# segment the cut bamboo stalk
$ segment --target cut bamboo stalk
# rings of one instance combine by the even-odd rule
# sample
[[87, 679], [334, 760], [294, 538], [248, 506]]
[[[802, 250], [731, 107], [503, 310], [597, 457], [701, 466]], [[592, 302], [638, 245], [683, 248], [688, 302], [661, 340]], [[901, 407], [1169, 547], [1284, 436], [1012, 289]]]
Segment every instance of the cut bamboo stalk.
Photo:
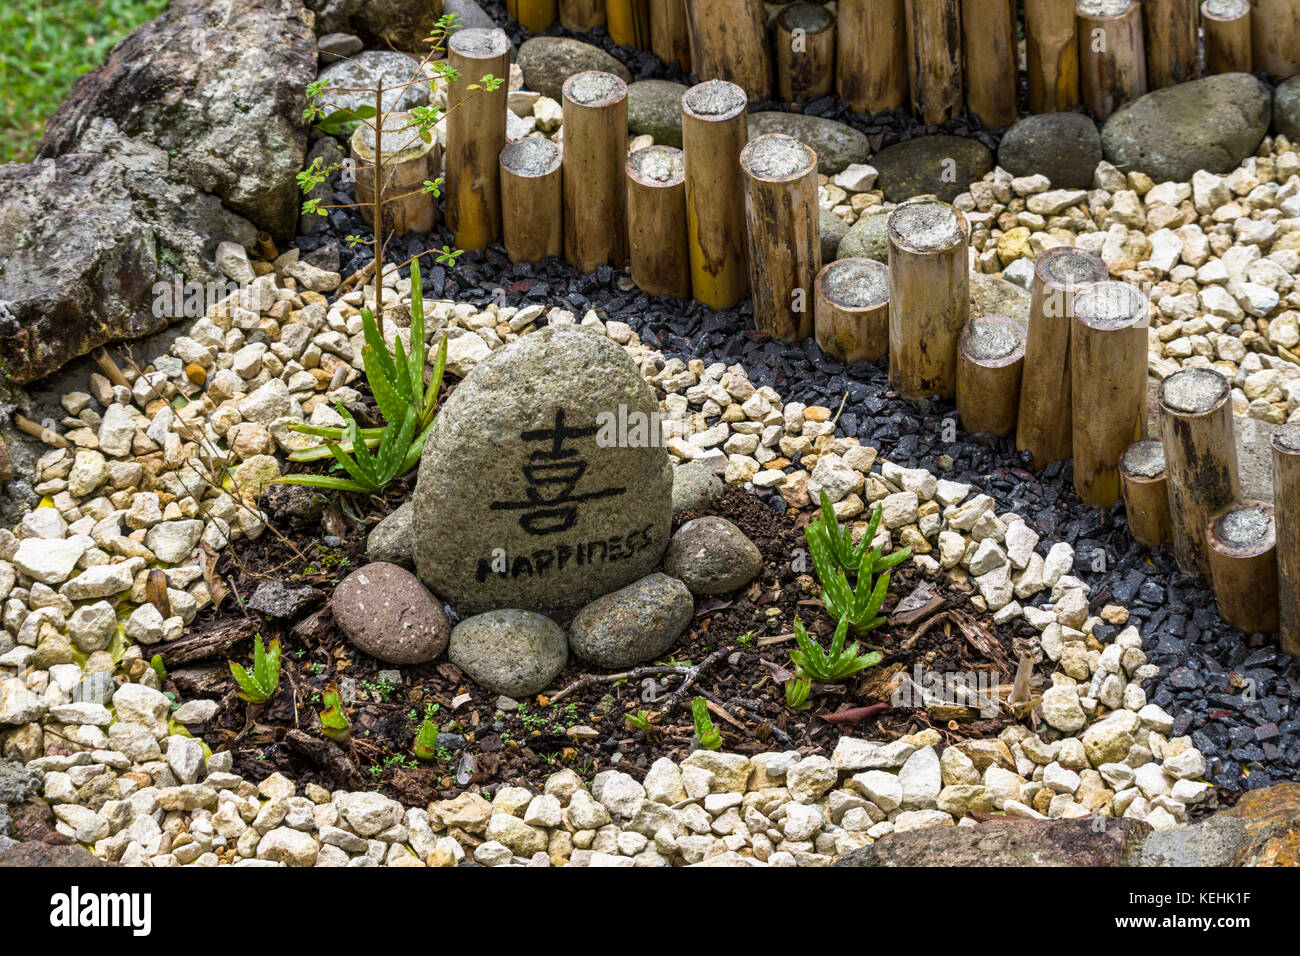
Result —
[[934, 199], [916, 199], [901, 203], [890, 215], [887, 223], [891, 296], [889, 315], [890, 381], [895, 390], [908, 399], [930, 398], [934, 393], [949, 401], [956, 396], [958, 342], [969, 315], [968, 225], [964, 216], [952, 206]]
[[1074, 298], [1083, 288], [1107, 278], [1108, 269], [1100, 257], [1080, 249], [1062, 246], [1046, 250], [1037, 257], [1031, 292], [1030, 315], [1016, 439], [1017, 449], [1030, 452], [1032, 468], [1040, 469], [1054, 461], [1065, 461], [1072, 456], [1070, 341]]
[[1279, 428], [1272, 437], [1276, 551], [1279, 579], [1279, 625], [1281, 650], [1294, 657], [1300, 656], [1300, 425], [1290, 424]]
[[1119, 467], [1121, 486], [1130, 532], [1135, 540], [1149, 548], [1154, 548], [1168, 545], [1171, 539], [1170, 513], [1166, 470], [1163, 445], [1158, 439], [1144, 439], [1131, 444], [1121, 458]]
[[838, 94], [855, 113], [872, 113], [901, 107], [908, 102], [905, 17], [903, 0], [840, 0], [837, 12], [836, 45], [836, 81]]
[[1196, 0], [1141, 0], [1141, 10], [1143, 18], [1148, 82], [1149, 89], [1157, 89], [1196, 79], [1200, 74], [1199, 63], [1200, 57]]
[[279, 253], [272, 237], [268, 232], [259, 230], [256, 235], [255, 244], [256, 251], [259, 256], [266, 261], [272, 262], [278, 257]]
[[684, 160], [681, 150], [665, 146], [652, 146], [632, 153], [627, 160], [627, 207], [631, 276], [636, 285], [650, 295], [668, 295], [683, 299], [691, 297], [690, 268], [687, 239]]
[[783, 8], [775, 20], [774, 39], [778, 98], [788, 102], [809, 99], [829, 93], [834, 89], [836, 19], [823, 5], [807, 2], [797, 2]]
[[562, 28], [568, 33], [589, 33], [606, 23], [606, 7], [605, 0], [558, 0], [558, 14]]
[[1252, 28], [1252, 57], [1255, 68], [1263, 70], [1280, 80], [1300, 72], [1300, 0], [1253, 0], [1254, 9], [1251, 16]]
[[[506, 142], [506, 126], [510, 44], [504, 30], [468, 28], [456, 31], [447, 41], [449, 66], [460, 74], [447, 85], [448, 108], [445, 184], [446, 205], [445, 218], [458, 249], [479, 250], [501, 237], [501, 211], [499, 157]], [[503, 80], [495, 91], [490, 91], [480, 82], [487, 75]]]
[[965, 83], [966, 108], [987, 128], [994, 129], [1005, 127], [1015, 122], [1019, 115], [1019, 77], [1017, 43], [1016, 5], [1014, 0], [961, 0], [963, 74]]
[[[412, 232], [426, 234], [433, 229], [437, 203], [432, 194], [421, 192], [423, 182], [436, 178], [439, 166], [439, 149], [436, 138], [429, 144], [420, 141], [407, 112], [392, 112], [385, 121], [382, 139], [385, 187], [383, 191], [383, 229], [397, 235]], [[364, 123], [351, 135], [350, 146], [356, 177], [356, 194], [362, 219], [373, 228], [375, 191], [375, 133], [372, 127]]]
[[649, 0], [606, 0], [606, 17], [608, 33], [615, 44], [640, 50], [650, 48], [650, 19]]
[[565, 257], [580, 272], [593, 272], [600, 264], [621, 267], [627, 255], [625, 162], [627, 154], [627, 84], [617, 76], [598, 71], [586, 71], [570, 77], [563, 85], [563, 122], [564, 126], [563, 173]]
[[1014, 431], [1018, 409], [1025, 350], [1025, 332], [1018, 322], [1004, 316], [986, 316], [971, 319], [964, 330], [959, 347], [956, 405], [963, 426], [969, 434], [987, 433], [1004, 438]]
[[1182, 569], [1190, 573], [1199, 572], [1209, 578], [1210, 570], [1205, 530], [1212, 513], [1241, 497], [1229, 381], [1214, 369], [1184, 368], [1165, 379], [1159, 389], [1159, 411], [1168, 478], [1173, 552]]
[[530, 137], [508, 145], [502, 150], [500, 160], [504, 243], [510, 262], [536, 263], [549, 256], [561, 257], [564, 251], [562, 165], [560, 149], [551, 141], [538, 137]]
[[1024, 24], [1028, 85], [1028, 108], [1033, 113], [1068, 111], [1079, 103], [1079, 53], [1077, 37], [1077, 20], [1074, 0], [1034, 0], [1024, 6]]
[[784, 134], [768, 134], [754, 138], [740, 154], [740, 165], [745, 177], [745, 208], [749, 240], [750, 278], [753, 295], [754, 322], [757, 329], [783, 342], [798, 342], [808, 337], [813, 330], [812, 297], [814, 281], [820, 269], [820, 245], [817, 156], [811, 148]]
[[1279, 587], [1273, 507], [1267, 503], [1250, 499], [1233, 503], [1215, 513], [1208, 522], [1205, 530], [1213, 588], [1220, 615], [1227, 623], [1248, 634], [1277, 632], [1279, 625]]
[[651, 49], [664, 63], [670, 66], [675, 62], [679, 65], [683, 72], [689, 74], [692, 69], [690, 51], [690, 32], [685, 0], [650, 0]]
[[1074, 486], [1083, 503], [1100, 508], [1110, 508], [1120, 498], [1119, 461], [1131, 443], [1141, 437], [1145, 416], [1149, 300], [1138, 288], [1123, 283], [1107, 281], [1090, 286], [1075, 295], [1070, 348], [1071, 360], [1072, 436], [1074, 463]]
[[550, 28], [557, 18], [557, 0], [506, 0], [507, 14], [513, 18], [523, 27], [533, 33], [543, 33]]
[[747, 95], [738, 85], [715, 79], [690, 88], [682, 97], [683, 147], [685, 159], [688, 240], [693, 298], [711, 309], [720, 310], [735, 306], [749, 292], [749, 283], [744, 180], [738, 159], [748, 140]]
[[877, 363], [888, 354], [889, 277], [888, 266], [876, 260], [865, 258], [845, 258], [825, 265], [818, 274], [814, 286], [814, 314], [816, 339], [823, 351], [846, 365], [862, 361]]
[[14, 426], [21, 432], [36, 438], [53, 447], [65, 449], [73, 447], [72, 442], [53, 429], [37, 423], [19, 413], [14, 413], [13, 418]]
[[1076, 0], [1081, 100], [1103, 121], [1122, 105], [1147, 91], [1147, 76], [1141, 6], [1132, 0]]
[[1251, 6], [1249, 0], [1204, 0], [1201, 6], [1202, 21], [1204, 28], [1206, 73], [1210, 75], [1237, 72], [1253, 72], [1251, 25]]
[[943, 123], [962, 111], [963, 85], [961, 58], [962, 29], [959, 0], [906, 0], [905, 9], [908, 72], [912, 109], [927, 123]]
[[721, 79], [738, 84], [752, 99], [765, 100], [772, 95], [772, 72], [765, 29], [765, 9], [762, 0], [686, 0], [690, 27], [691, 59], [695, 74], [700, 80]]

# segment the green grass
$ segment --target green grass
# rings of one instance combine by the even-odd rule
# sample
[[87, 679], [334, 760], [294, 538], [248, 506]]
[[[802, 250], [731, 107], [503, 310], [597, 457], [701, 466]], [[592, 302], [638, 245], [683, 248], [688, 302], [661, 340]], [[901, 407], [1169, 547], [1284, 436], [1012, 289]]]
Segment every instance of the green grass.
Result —
[[31, 161], [47, 119], [67, 95], [79, 75], [99, 65], [111, 47], [138, 26], [165, 10], [169, 0], [4, 0], [0, 5], [0, 162]]

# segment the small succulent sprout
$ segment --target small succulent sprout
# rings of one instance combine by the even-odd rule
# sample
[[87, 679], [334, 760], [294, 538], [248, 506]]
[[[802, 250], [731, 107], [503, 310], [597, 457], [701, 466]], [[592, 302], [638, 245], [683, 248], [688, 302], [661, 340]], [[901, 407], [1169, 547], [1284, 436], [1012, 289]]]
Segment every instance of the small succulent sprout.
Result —
[[350, 739], [351, 723], [343, 704], [337, 684], [331, 683], [322, 695], [322, 701], [325, 706], [320, 715], [323, 734], [337, 742], [345, 742]]
[[438, 724], [429, 719], [425, 719], [416, 735], [413, 751], [417, 759], [424, 761], [431, 761], [437, 759], [439, 728]]
[[[829, 651], [824, 650], [807, 632], [801, 620], [796, 618], [794, 632], [798, 649], [789, 652], [799, 677], [825, 683], [834, 683], [879, 663], [883, 656], [878, 652], [859, 654], [857, 641], [845, 648], [844, 644], [849, 624], [848, 618], [841, 618], [835, 631]], [[787, 701], [789, 693], [787, 684]]]
[[251, 673], [240, 664], [233, 661], [229, 662], [230, 670], [240, 689], [236, 695], [252, 704], [265, 704], [277, 691], [280, 677], [281, 655], [279, 638], [272, 639], [269, 646], [265, 646], [259, 633], [255, 637], [254, 652], [254, 665]]
[[706, 750], [716, 750], [720, 748], [722, 740], [709, 714], [706, 700], [702, 697], [695, 697], [692, 702], [692, 712], [696, 737], [701, 747]]

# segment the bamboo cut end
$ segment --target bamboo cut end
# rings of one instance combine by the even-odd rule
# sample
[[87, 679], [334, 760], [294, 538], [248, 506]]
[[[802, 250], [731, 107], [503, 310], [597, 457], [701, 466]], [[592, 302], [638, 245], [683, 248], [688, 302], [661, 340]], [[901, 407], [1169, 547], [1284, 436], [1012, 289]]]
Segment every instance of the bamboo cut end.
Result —
[[510, 48], [509, 40], [504, 31], [498, 28], [463, 28], [458, 30], [447, 40], [448, 52], [470, 59], [495, 59], [508, 53]]
[[877, 308], [889, 300], [890, 288], [888, 268], [884, 263], [869, 258], [846, 258], [830, 263], [822, 269], [817, 279], [818, 288], [827, 301], [843, 310], [868, 310]]
[[710, 80], [690, 88], [682, 97], [682, 107], [684, 112], [694, 118], [711, 121], [722, 121], [733, 118], [746, 110], [748, 106], [748, 96], [740, 86], [724, 80]]
[[985, 316], [970, 320], [965, 327], [960, 344], [961, 352], [973, 362], [985, 367], [998, 367], [1011, 364], [1024, 358], [1025, 340], [1024, 331], [1020, 325], [1007, 317], [999, 316]]
[[1146, 439], [1134, 443], [1125, 451], [1120, 461], [1120, 470], [1126, 477], [1145, 480], [1157, 480], [1165, 475], [1166, 465], [1163, 442], [1153, 439]]
[[1275, 547], [1275, 532], [1273, 508], [1265, 502], [1246, 500], [1234, 504], [1222, 510], [1212, 517], [1207, 526], [1207, 540], [1215, 550], [1226, 555], [1236, 557], [1250, 557], [1264, 553]]
[[684, 182], [685, 176], [684, 153], [679, 149], [667, 146], [651, 146], [632, 153], [628, 158], [626, 167], [628, 175], [637, 182], [647, 186], [660, 187], [671, 187]]
[[597, 108], [613, 105], [627, 97], [627, 85], [620, 77], [601, 71], [585, 71], [572, 76], [563, 84], [563, 95], [565, 99], [581, 106]]
[[1288, 424], [1280, 427], [1271, 438], [1271, 445], [1276, 452], [1285, 455], [1300, 455], [1300, 424]]
[[1205, 0], [1201, 8], [1204, 15], [1209, 18], [1217, 20], [1231, 21], [1239, 19], [1249, 14], [1250, 10], [1249, 0]]
[[1094, 284], [1077, 293], [1074, 298], [1074, 318], [1088, 327], [1101, 331], [1111, 331], [1146, 326], [1149, 319], [1149, 301], [1145, 294], [1135, 287], [1122, 282], [1107, 281]]
[[947, 203], [931, 199], [914, 199], [900, 204], [889, 216], [887, 227], [891, 242], [904, 251], [925, 254], [946, 251], [965, 241], [966, 235], [964, 216]]
[[821, 4], [806, 2], [799, 2], [785, 7], [778, 17], [781, 27], [791, 32], [801, 30], [808, 34], [817, 34], [834, 27], [836, 18]]
[[1159, 400], [1162, 408], [1175, 413], [1187, 415], [1202, 415], [1214, 411], [1230, 399], [1230, 384], [1222, 374], [1212, 369], [1200, 368], [1185, 368], [1171, 375], [1162, 382], [1159, 391]]
[[1035, 278], [1047, 287], [1062, 289], [1078, 287], [1106, 280], [1109, 273], [1105, 263], [1094, 254], [1072, 246], [1060, 246], [1045, 250], [1035, 260]]
[[751, 140], [741, 152], [739, 159], [741, 167], [753, 178], [770, 182], [795, 182], [816, 170], [818, 160], [815, 152], [811, 148], [790, 136], [778, 133], [760, 135]]
[[1125, 16], [1133, 6], [1132, 0], [1076, 0], [1076, 11], [1078, 15], [1097, 18], [1111, 18]]
[[544, 138], [532, 137], [510, 143], [501, 152], [500, 159], [502, 166], [512, 174], [526, 178], [538, 178], [548, 175], [561, 167], [562, 157], [560, 148], [553, 142]]

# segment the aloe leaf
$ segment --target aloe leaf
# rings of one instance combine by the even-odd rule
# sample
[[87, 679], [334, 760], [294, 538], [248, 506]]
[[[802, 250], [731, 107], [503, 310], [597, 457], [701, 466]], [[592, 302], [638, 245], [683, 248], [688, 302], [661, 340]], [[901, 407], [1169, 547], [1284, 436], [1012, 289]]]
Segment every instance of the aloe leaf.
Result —
[[287, 476], [277, 479], [276, 483], [366, 494], [372, 493], [372, 487], [353, 480], [330, 475], [311, 475], [305, 474]]

